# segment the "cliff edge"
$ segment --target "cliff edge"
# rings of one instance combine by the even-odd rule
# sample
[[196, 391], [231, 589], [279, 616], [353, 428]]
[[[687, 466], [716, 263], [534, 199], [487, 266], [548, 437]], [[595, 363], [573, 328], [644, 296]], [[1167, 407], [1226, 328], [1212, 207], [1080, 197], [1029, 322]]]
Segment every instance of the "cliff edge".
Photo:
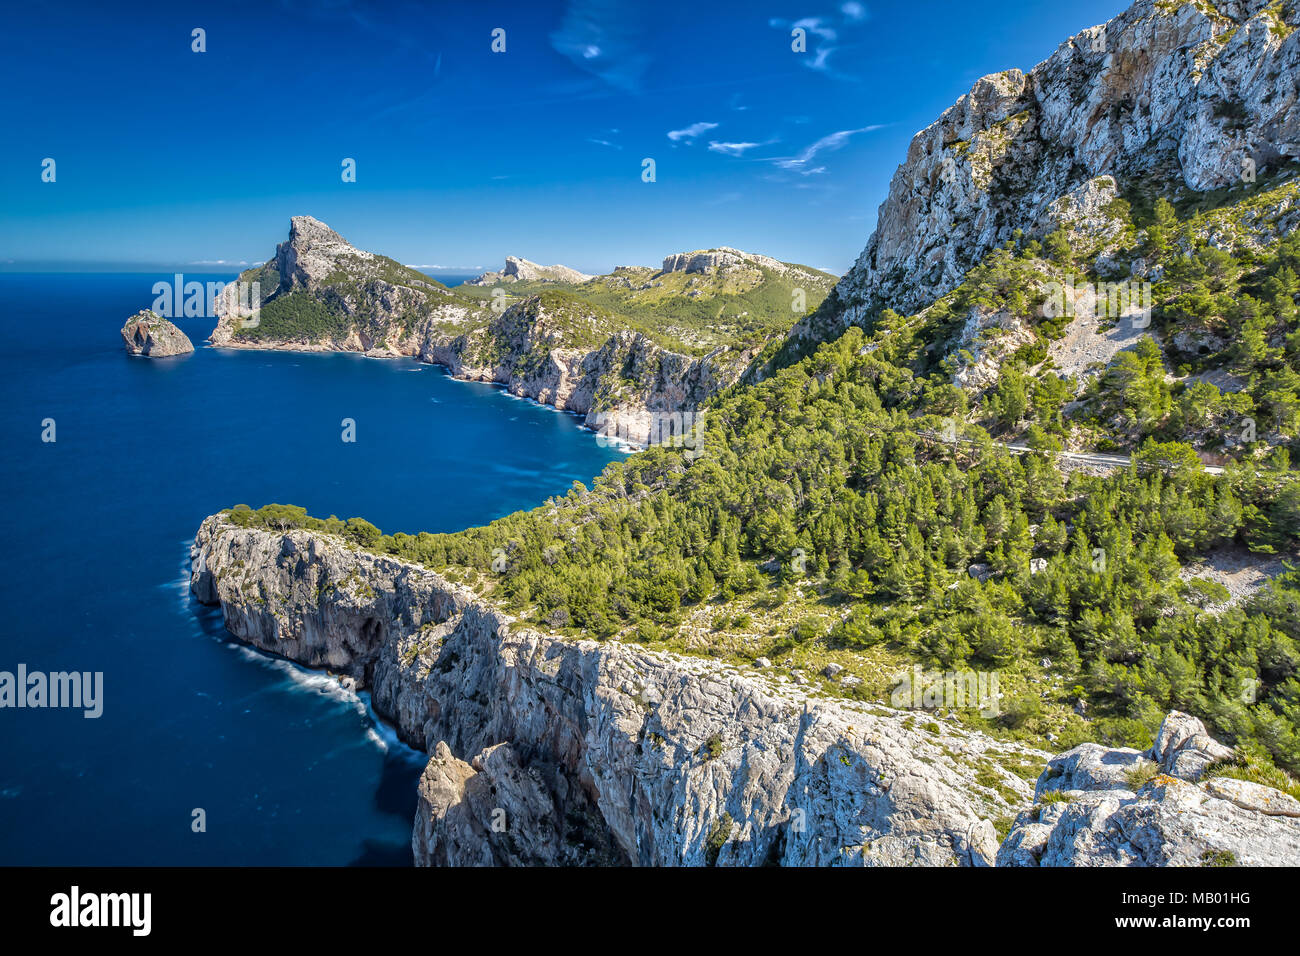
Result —
[[852, 865], [990, 865], [998, 851], [996, 824], [1029, 805], [1030, 785], [1017, 770], [1040, 765], [1046, 754], [967, 731], [954, 723], [867, 704], [811, 696], [794, 686], [731, 666], [612, 642], [572, 641], [532, 630], [427, 569], [363, 551], [338, 538], [301, 531], [278, 533], [237, 527], [221, 514], [204, 520], [192, 548], [191, 592], [201, 603], [221, 605], [227, 628], [243, 641], [303, 663], [350, 675], [372, 691], [375, 711], [396, 723], [401, 738], [432, 755], [422, 779], [413, 839], [416, 861], [423, 864]]

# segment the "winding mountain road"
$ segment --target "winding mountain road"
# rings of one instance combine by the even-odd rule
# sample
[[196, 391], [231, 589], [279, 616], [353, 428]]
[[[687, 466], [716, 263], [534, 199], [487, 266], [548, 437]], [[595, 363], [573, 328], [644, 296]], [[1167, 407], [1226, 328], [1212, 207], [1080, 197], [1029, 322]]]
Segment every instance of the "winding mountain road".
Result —
[[[1058, 460], [1069, 461], [1082, 465], [1115, 470], [1128, 467], [1132, 462], [1131, 456], [1093, 452], [1082, 452], [1061, 451], [1052, 453]], [[1019, 443], [997, 442], [1003, 447], [1016, 454], [1031, 453], [1037, 451], [1029, 446]], [[947, 445], [956, 442], [964, 444], [978, 444], [974, 440], [963, 438], [945, 438], [939, 435], [924, 436]], [[1224, 473], [1224, 467], [1205, 465], [1204, 470], [1207, 474], [1220, 475]]]
[[[1062, 451], [1054, 453], [1058, 459], [1068, 460], [1084, 465], [1116, 469], [1128, 467], [1132, 461], [1131, 456], [1099, 453], [1095, 452], [1076, 452]], [[1012, 443], [1004, 443], [1004, 447], [1016, 453], [1027, 453], [1035, 450], [1026, 445]], [[1216, 475], [1224, 473], [1224, 469], [1219, 466], [1206, 465], [1203, 470], [1208, 474]]]

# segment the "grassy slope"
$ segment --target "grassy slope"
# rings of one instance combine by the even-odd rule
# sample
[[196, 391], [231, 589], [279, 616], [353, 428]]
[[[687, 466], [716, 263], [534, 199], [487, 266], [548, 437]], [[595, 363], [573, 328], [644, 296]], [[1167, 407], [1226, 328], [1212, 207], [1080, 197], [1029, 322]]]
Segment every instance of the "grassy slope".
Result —
[[[689, 354], [701, 354], [719, 346], [755, 346], [771, 334], [784, 332], [803, 314], [792, 308], [795, 287], [804, 289], [805, 309], [817, 308], [835, 282], [835, 277], [809, 269], [817, 280], [805, 283], [763, 267], [755, 266], [718, 275], [687, 274], [683, 272], [663, 273], [648, 267], [622, 267], [613, 273], [579, 284], [544, 282], [512, 283], [501, 286], [511, 301], [549, 289], [562, 289], [618, 317], [626, 327], [642, 331], [663, 347]], [[492, 287], [459, 286], [455, 292], [483, 300], [491, 299]]]

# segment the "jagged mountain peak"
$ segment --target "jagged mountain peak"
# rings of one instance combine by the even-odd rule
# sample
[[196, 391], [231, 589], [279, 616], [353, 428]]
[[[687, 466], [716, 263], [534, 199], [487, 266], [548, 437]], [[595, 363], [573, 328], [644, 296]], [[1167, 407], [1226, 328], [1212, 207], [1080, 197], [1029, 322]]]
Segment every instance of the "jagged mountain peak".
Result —
[[304, 215], [290, 217], [290, 241], [306, 242], [315, 240], [345, 242], [340, 235], [326, 224], [312, 216]]
[[1130, 183], [1205, 191], [1240, 182], [1246, 170], [1260, 173], [1300, 154], [1300, 86], [1300, 39], [1295, 8], [1261, 0], [1208, 4], [1139, 0], [1112, 20], [1077, 33], [1026, 74], [1016, 68], [984, 77], [930, 126], [916, 134], [879, 210], [877, 228], [823, 310], [794, 326], [787, 351], [792, 355], [866, 320], [883, 307], [912, 313], [955, 287], [976, 262], [1019, 229], [1041, 235], [1059, 223], [1061, 198], [1107, 175], [1121, 194]]
[[313, 289], [338, 270], [341, 260], [347, 257], [359, 262], [366, 262], [375, 258], [373, 254], [356, 248], [326, 224], [310, 216], [293, 216], [290, 221], [289, 238], [276, 247], [276, 267], [280, 277], [280, 289], [285, 290], [293, 288]]

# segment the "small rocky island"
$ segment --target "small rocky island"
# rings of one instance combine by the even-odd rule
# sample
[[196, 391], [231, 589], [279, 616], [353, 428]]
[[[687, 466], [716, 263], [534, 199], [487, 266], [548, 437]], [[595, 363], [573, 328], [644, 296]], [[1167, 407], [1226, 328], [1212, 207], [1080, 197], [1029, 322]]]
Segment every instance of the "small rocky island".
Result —
[[120, 331], [128, 354], [152, 357], [164, 357], [188, 353], [194, 350], [192, 343], [184, 333], [173, 323], [150, 310], [142, 310], [128, 319]]

